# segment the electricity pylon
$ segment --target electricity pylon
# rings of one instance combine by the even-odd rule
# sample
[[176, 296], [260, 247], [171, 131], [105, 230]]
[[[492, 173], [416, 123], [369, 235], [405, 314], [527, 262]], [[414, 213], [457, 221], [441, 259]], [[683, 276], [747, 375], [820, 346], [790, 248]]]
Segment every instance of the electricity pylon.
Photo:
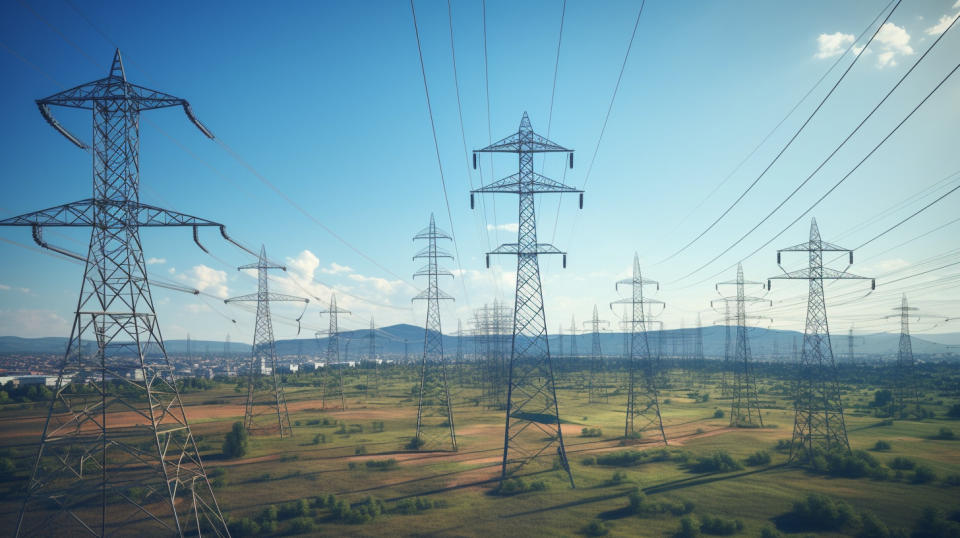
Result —
[[[258, 276], [258, 289], [257, 293], [226, 299], [225, 304], [244, 302], [256, 302], [257, 306], [251, 359], [248, 370], [248, 391], [246, 400], [244, 426], [252, 434], [270, 434], [279, 433], [281, 438], [293, 435], [282, 381], [278, 372], [276, 349], [270, 307], [270, 302], [298, 302], [309, 303], [309, 299], [269, 292], [268, 270], [275, 269], [286, 271], [286, 267], [270, 262], [262, 245], [257, 262], [238, 267], [238, 270], [256, 269]], [[269, 382], [264, 383], [263, 376], [270, 376]], [[274, 428], [274, 416], [277, 422]]]
[[706, 385], [706, 367], [703, 349], [703, 333], [701, 315], [698, 312], [697, 319], [693, 357], [696, 367], [697, 384], [702, 388]]
[[[860, 280], [868, 278], [823, 266], [823, 252], [845, 252], [849, 254], [849, 263], [853, 264], [853, 251], [822, 240], [815, 219], [811, 223], [809, 241], [777, 251], [777, 261], [779, 266], [782, 252], [803, 252], [808, 254], [809, 267], [768, 278], [768, 290], [772, 279], [808, 280], [808, 303], [805, 328], [799, 368], [795, 401], [795, 420], [789, 460], [807, 461], [820, 450], [829, 451], [835, 450], [850, 451], [846, 429], [836, 367], [830, 338], [823, 284], [823, 280]], [[870, 287], [875, 289], [875, 279]]]
[[364, 369], [365, 378], [364, 387], [364, 392], [366, 396], [371, 394], [375, 397], [379, 395], [379, 366], [376, 354], [376, 335], [375, 322], [373, 317], [371, 317], [369, 331], [367, 335], [368, 345], [367, 359], [368, 363]]
[[455, 366], [457, 373], [457, 382], [461, 391], [464, 386], [464, 371], [465, 367], [464, 362], [463, 333], [462, 324], [462, 320], [458, 318], [457, 329], [457, 345], [455, 359]]
[[551, 447], [555, 446], [560, 465], [567, 473], [573, 488], [574, 482], [565, 451], [556, 395], [554, 373], [549, 349], [538, 256], [542, 254], [561, 254], [565, 268], [566, 254], [552, 245], [537, 242], [535, 210], [535, 195], [550, 193], [579, 193], [581, 208], [583, 192], [533, 172], [534, 153], [568, 152], [571, 168], [573, 164], [573, 152], [535, 133], [532, 128], [528, 115], [524, 112], [517, 132], [474, 153], [474, 167], [477, 153], [517, 153], [519, 163], [518, 172], [471, 192], [471, 208], [475, 193], [511, 193], [519, 196], [519, 222], [517, 243], [505, 243], [486, 255], [488, 266], [490, 255], [517, 255], [517, 274], [511, 355], [508, 371], [504, 450], [501, 468], [501, 481], [505, 480], [510, 472], [515, 472], [535, 460]]
[[732, 346], [731, 327], [730, 323], [732, 319], [730, 312], [729, 302], [724, 301], [724, 316], [723, 320], [724, 326], [724, 354], [721, 373], [721, 397], [725, 398], [730, 397], [731, 393], [729, 379], [729, 374], [732, 370], [731, 365], [732, 361], [731, 354]]
[[577, 328], [575, 320], [575, 316], [571, 316], [570, 335], [570, 353], [566, 360], [558, 360], [556, 367], [559, 377], [568, 383], [574, 369], [574, 365], [578, 358], [577, 333]]
[[[659, 283], [642, 277], [638, 256], [635, 252], [632, 277], [616, 282], [615, 290], [624, 285], [631, 287], [631, 297], [618, 300], [611, 303], [611, 309], [614, 304], [624, 304], [632, 307], [629, 315], [630, 337], [630, 346], [628, 364], [627, 397], [624, 439], [634, 438], [651, 426], [657, 427], [664, 444], [668, 444], [663, 426], [659, 398], [659, 352], [656, 357], [651, 356], [644, 310], [647, 305], [659, 305], [665, 308], [665, 302], [644, 297], [643, 289], [644, 285], [655, 285], [659, 290]], [[635, 426], [638, 418], [641, 424], [639, 429]]]
[[453, 300], [452, 296], [440, 290], [438, 282], [440, 276], [454, 276], [451, 272], [437, 263], [439, 258], [453, 259], [452, 255], [437, 246], [437, 239], [451, 240], [451, 236], [436, 226], [433, 214], [431, 214], [429, 225], [414, 236], [413, 240], [426, 240], [428, 244], [413, 256], [414, 260], [425, 259], [427, 264], [414, 273], [413, 277], [427, 277], [427, 288], [414, 297], [411, 301], [424, 300], [427, 304], [423, 354], [421, 360], [420, 385], [415, 438], [411, 442], [411, 448], [430, 448], [439, 442], [448, 433], [450, 450], [457, 451], [457, 445], [453, 413], [447, 377], [446, 366], [443, 350], [440, 304], [440, 300]]
[[609, 325], [608, 321], [599, 319], [598, 310], [594, 304], [592, 320], [583, 324], [589, 323], [592, 331], [592, 343], [590, 369], [588, 388], [588, 402], [593, 403], [608, 402], [608, 397], [606, 386], [606, 382], [605, 365], [603, 359], [600, 334], [600, 328], [601, 324]]
[[321, 377], [321, 408], [326, 409], [326, 401], [329, 396], [327, 392], [330, 384], [328, 377], [328, 370], [335, 367], [337, 371], [337, 378], [333, 380], [334, 393], [331, 397], [340, 399], [340, 410], [346, 410], [345, 402], [343, 372], [344, 366], [340, 361], [339, 348], [339, 339], [338, 318], [340, 314], [352, 314], [347, 310], [338, 308], [335, 294], [331, 294], [330, 304], [328, 310], [321, 310], [319, 314], [329, 314], [329, 327], [327, 335], [327, 348], [324, 367]]
[[[93, 155], [93, 194], [91, 198], [3, 220], [0, 226], [31, 226], [36, 244], [86, 264], [69, 341], [17, 521], [15, 535], [198, 534], [229, 535], [190, 428], [158, 324], [139, 233], [140, 227], [192, 226], [198, 246], [198, 227], [219, 227], [227, 240], [223, 224], [140, 203], [139, 118], [142, 111], [179, 106], [207, 137], [214, 137], [194, 116], [186, 100], [127, 82], [120, 52], [116, 51], [108, 76], [36, 101], [46, 121], [70, 141]], [[91, 147], [66, 130], [51, 114], [51, 105], [93, 110], [93, 143]], [[48, 244], [43, 237], [44, 227], [92, 227], [86, 257]], [[119, 421], [113, 411], [127, 412], [128, 418]]]
[[915, 361], [912, 350], [912, 339], [910, 334], [909, 321], [910, 317], [921, 318], [945, 318], [940, 315], [928, 315], [910, 314], [916, 312], [917, 308], [908, 306], [907, 296], [903, 294], [900, 306], [892, 309], [900, 313], [886, 317], [899, 317], [901, 326], [898, 355], [897, 359], [891, 411], [891, 417], [896, 413], [905, 413], [908, 405], [912, 403], [919, 411], [920, 405], [920, 396]]
[[[716, 283], [716, 288], [719, 293], [720, 286], [735, 286], [736, 295], [732, 297], [724, 297], [717, 301], [722, 301], [729, 312], [729, 303], [734, 302], [736, 310], [736, 337], [732, 362], [733, 380], [731, 395], [730, 425], [735, 427], [763, 425], [762, 416], [753, 368], [747, 323], [748, 317], [756, 320], [757, 316], [748, 316], [746, 312], [746, 304], [771, 303], [767, 299], [760, 297], [750, 297], [745, 295], [745, 285], [758, 285], [763, 287], [762, 282], [748, 281], [744, 280], [742, 265], [738, 263], [736, 280]], [[710, 301], [712, 306], [715, 301]]]

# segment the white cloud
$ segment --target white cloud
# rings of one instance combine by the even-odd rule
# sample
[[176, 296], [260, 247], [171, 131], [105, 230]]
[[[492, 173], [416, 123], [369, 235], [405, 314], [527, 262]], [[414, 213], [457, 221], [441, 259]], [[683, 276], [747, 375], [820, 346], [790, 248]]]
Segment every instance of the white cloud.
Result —
[[897, 66], [896, 57], [912, 55], [914, 51], [910, 45], [910, 41], [911, 37], [905, 29], [887, 21], [881, 28], [874, 39], [881, 51], [878, 56], [877, 65], [880, 68]]
[[487, 231], [503, 231], [508, 232], [517, 233], [519, 229], [519, 223], [508, 223], [497, 225], [487, 224]]
[[196, 314], [199, 313], [205, 313], [213, 311], [208, 305], [200, 303], [190, 303], [185, 306], [185, 308], [188, 312]]
[[[956, 15], [942, 15], [938, 21], [938, 23], [924, 30], [927, 35], [939, 35], [946, 31], [956, 17]], [[954, 9], [957, 9], [960, 4], [960, 0], [954, 5]]]
[[288, 268], [293, 270], [297, 275], [299, 279], [303, 280], [312, 281], [316, 270], [319, 266], [319, 259], [309, 250], [305, 249], [298, 254], [296, 258], [287, 258], [287, 264]]
[[818, 47], [818, 51], [815, 56], [817, 59], [824, 59], [834, 57], [843, 53], [846, 49], [854, 40], [854, 34], [845, 34], [841, 32], [837, 32], [832, 34], [820, 34], [817, 39]]
[[147, 265], [161, 264], [165, 264], [167, 260], [164, 258], [151, 257], [146, 261]]
[[321, 268], [321, 272], [328, 274], [351, 273], [355, 270], [349, 266], [337, 264], [336, 262], [331, 262], [328, 267]]
[[30, 289], [28, 288], [11, 286], [3, 284], [0, 284], [0, 291], [15, 291], [26, 294], [30, 294]]
[[387, 294], [392, 294], [396, 292], [406, 284], [401, 280], [389, 280], [378, 277], [370, 277], [355, 273], [353, 273], [347, 276], [352, 280], [363, 283], [372, 284], [375, 289], [379, 292]]
[[0, 334], [13, 335], [24, 337], [67, 336], [70, 328], [68, 321], [52, 310], [38, 310], [23, 309], [19, 310], [0, 310]]
[[953, 5], [953, 9], [960, 9], [960, 0], [956, 0], [958, 1]]
[[187, 282], [202, 292], [207, 292], [224, 299], [230, 295], [226, 284], [227, 280], [227, 275], [225, 271], [217, 270], [202, 264], [193, 267], [187, 273], [179, 275], [180, 280]]

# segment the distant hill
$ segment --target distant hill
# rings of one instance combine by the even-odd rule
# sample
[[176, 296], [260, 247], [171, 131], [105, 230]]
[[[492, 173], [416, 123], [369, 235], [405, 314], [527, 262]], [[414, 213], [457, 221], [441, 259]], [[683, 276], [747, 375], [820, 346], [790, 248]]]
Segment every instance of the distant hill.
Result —
[[[792, 356], [794, 340], [799, 348], [802, 344], [802, 332], [756, 328], [750, 330], [751, 351], [755, 357], [764, 359], [777, 357], [786, 361]], [[376, 329], [377, 354], [400, 355], [404, 353], [404, 341], [410, 355], [415, 356], [423, 350], [424, 328], [406, 323]], [[0, 338], [0, 353], [63, 353], [67, 342], [65, 337], [25, 338], [6, 336]], [[862, 356], [891, 356], [897, 353], [900, 334], [876, 333], [855, 336], [855, 354]], [[960, 332], [929, 335], [938, 342], [915, 336], [911, 340], [914, 353], [920, 355], [945, 355], [951, 353], [960, 359], [960, 349], [948, 349], [947, 343], [960, 342]], [[302, 355], [307, 357], [318, 356], [326, 350], [328, 338], [277, 340], [277, 353], [282, 356]], [[367, 354], [369, 329], [343, 331], [340, 335], [341, 357], [351, 359]], [[682, 341], [685, 337], [691, 354], [696, 337], [695, 328], [663, 331], [661, 351], [666, 357], [683, 351]], [[719, 357], [723, 356], [726, 328], [721, 325], [702, 328], [703, 350], [706, 357]], [[621, 355], [625, 336], [616, 332], [603, 332], [601, 336], [601, 345], [604, 355]], [[198, 355], [206, 353], [221, 354], [224, 349], [224, 341], [191, 340], [191, 352]], [[593, 336], [588, 333], [576, 335], [576, 348], [579, 355], [590, 354]], [[570, 353], [571, 340], [569, 335], [562, 335], [562, 344], [556, 335], [550, 335], [551, 352], [561, 349], [565, 355]], [[166, 340], [165, 344], [170, 354], [181, 355], [187, 352], [187, 340]], [[833, 335], [834, 354], [843, 358], [847, 352], [847, 336]], [[456, 335], [443, 335], [444, 350], [451, 354], [455, 352], [457, 344]], [[230, 353], [246, 353], [250, 351], [250, 344], [230, 343]], [[474, 336], [464, 335], [464, 353], [474, 353]], [[657, 333], [650, 333], [650, 345], [655, 348], [657, 344]], [[735, 327], [730, 331], [735, 336]]]

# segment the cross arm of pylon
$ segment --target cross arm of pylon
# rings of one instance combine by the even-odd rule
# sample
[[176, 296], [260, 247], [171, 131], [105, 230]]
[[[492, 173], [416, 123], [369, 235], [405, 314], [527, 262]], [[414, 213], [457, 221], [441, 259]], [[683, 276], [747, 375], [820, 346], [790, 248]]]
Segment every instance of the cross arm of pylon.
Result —
[[526, 153], [541, 152], [560, 152], [573, 153], [573, 150], [564, 147], [542, 136], [531, 131], [523, 134], [519, 132], [510, 135], [484, 148], [478, 150], [474, 150], [474, 153], [492, 153], [496, 152], [505, 153], [517, 153], [522, 152]]
[[534, 255], [557, 254], [563, 255], [562, 266], [566, 269], [566, 259], [567, 253], [550, 244], [542, 243], [537, 243], [532, 250], [521, 250], [518, 243], [505, 243], [486, 254], [486, 267], [490, 268], [490, 255]]
[[436, 274], [438, 276], [447, 276], [454, 277], [453, 273], [446, 268], [441, 266], [437, 266], [436, 270], [431, 274], [430, 265], [426, 265], [421, 268], [416, 272], [413, 275], [414, 278], [422, 276], [429, 276], [432, 274]]
[[141, 203], [125, 203], [121, 209], [119, 201], [87, 199], [24, 214], [0, 221], [0, 226], [54, 226], [81, 227], [94, 225], [94, 212], [96, 208], [105, 209], [116, 208], [136, 215], [136, 225], [142, 227], [179, 226], [224, 226], [219, 223], [198, 217]]
[[805, 268], [783, 274], [770, 277], [767, 284], [767, 289], [771, 289], [771, 280], [777, 279], [792, 280], [808, 280], [816, 278], [820, 278], [824, 280], [871, 280], [871, 290], [876, 289], [876, 279], [874, 278], [856, 275], [843, 271], [836, 270], [831, 268], [823, 267], [821, 270], [821, 275], [816, 275], [814, 271], [810, 268]]
[[[419, 300], [431, 300], [430, 289], [427, 289], [422, 291], [412, 298], [411, 302]], [[437, 295], [437, 299], [442, 300], [455, 300], [454, 297], [441, 290], [437, 289], [435, 292]]]
[[612, 310], [614, 304], [627, 304], [631, 305], [633, 304], [656, 305], [661, 305], [665, 307], [666, 303], [662, 301], [653, 299], [645, 298], [641, 300], [636, 300], [632, 298], [624, 298], [610, 302], [610, 306]]
[[645, 285], [654, 285], [659, 292], [659, 282], [650, 279], [640, 278], [627, 278], [619, 281], [615, 283], [615, 290], [619, 292], [619, 286], [622, 285], [628, 286]]
[[413, 237], [413, 240], [434, 239], [441, 239], [452, 240], [452, 237], [442, 229], [435, 227], [432, 230], [428, 227], [422, 230]]
[[527, 193], [547, 194], [552, 193], [582, 193], [583, 190], [568, 186], [562, 183], [533, 172], [522, 175], [518, 172], [477, 189], [471, 190], [471, 194], [496, 193], [508, 193], [512, 194]]
[[255, 293], [240, 296], [224, 300], [225, 304], [240, 302], [256, 302], [260, 300], [267, 300], [271, 302], [296, 302], [309, 303], [309, 299], [305, 298], [282, 294], [272, 292], [268, 292], [265, 296]]
[[447, 251], [443, 249], [437, 248], [433, 250], [428, 246], [423, 248], [414, 255], [411, 259], [425, 259], [433, 257], [440, 258], [448, 258], [453, 259], [452, 254]]

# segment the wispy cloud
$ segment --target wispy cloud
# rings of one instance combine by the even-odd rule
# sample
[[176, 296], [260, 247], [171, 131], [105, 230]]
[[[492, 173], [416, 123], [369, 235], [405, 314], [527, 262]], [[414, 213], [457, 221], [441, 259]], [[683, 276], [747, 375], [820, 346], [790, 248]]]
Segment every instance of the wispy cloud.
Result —
[[177, 276], [181, 281], [186, 282], [202, 292], [207, 292], [224, 299], [229, 296], [229, 291], [227, 285], [227, 275], [225, 271], [217, 270], [202, 264], [193, 267], [187, 272]]
[[321, 268], [321, 272], [328, 274], [332, 274], [351, 273], [355, 271], [349, 266], [345, 265], [341, 265], [335, 262], [331, 262], [328, 267]]
[[0, 284], [0, 291], [14, 291], [26, 294], [30, 294], [30, 288], [11, 286], [3, 284]]
[[164, 264], [168, 261], [164, 258], [151, 257], [146, 260], [147, 265]]
[[515, 233], [519, 231], [519, 223], [507, 223], [498, 225], [487, 224], [487, 231], [503, 231]]
[[818, 46], [818, 50], [814, 57], [821, 59], [825, 59], [837, 56], [843, 53], [849, 45], [853, 42], [855, 38], [853, 34], [846, 34], [841, 32], [837, 32], [832, 34], [820, 34], [817, 39]]
[[[925, 29], [924, 32], [928, 35], [934, 36], [942, 34], [951, 24], [959, 14], [950, 15], [949, 13], [940, 17], [937, 24]], [[960, 8], [960, 0], [952, 7], [956, 9]]]
[[877, 65], [880, 68], [897, 66], [897, 57], [913, 55], [914, 51], [910, 44], [911, 37], [905, 29], [887, 21], [881, 28], [874, 40], [881, 52], [878, 54]]

